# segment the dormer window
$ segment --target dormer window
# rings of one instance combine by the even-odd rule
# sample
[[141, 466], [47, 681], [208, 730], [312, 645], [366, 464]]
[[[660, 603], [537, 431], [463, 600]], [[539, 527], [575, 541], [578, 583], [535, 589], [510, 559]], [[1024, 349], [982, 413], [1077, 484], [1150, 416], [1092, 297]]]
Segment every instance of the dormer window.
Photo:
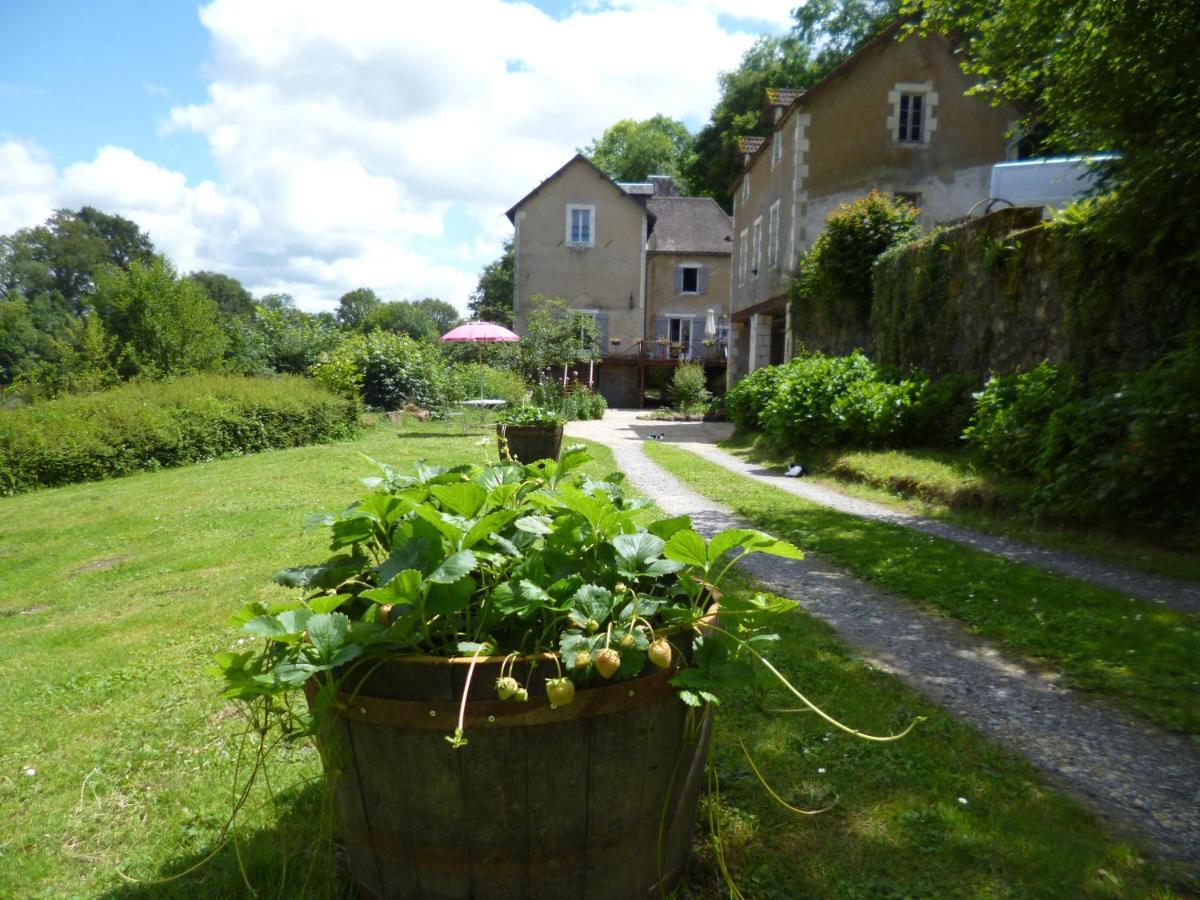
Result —
[[594, 247], [595, 213], [595, 205], [590, 205], [569, 204], [566, 209], [566, 244], [570, 247]]

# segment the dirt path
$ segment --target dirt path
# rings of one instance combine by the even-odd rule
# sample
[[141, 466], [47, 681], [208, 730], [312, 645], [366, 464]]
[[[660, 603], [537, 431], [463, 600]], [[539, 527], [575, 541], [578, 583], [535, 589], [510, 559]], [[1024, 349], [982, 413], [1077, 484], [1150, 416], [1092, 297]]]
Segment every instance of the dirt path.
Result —
[[[751, 556], [744, 568], [775, 592], [795, 598], [811, 614], [830, 624], [845, 642], [985, 734], [1027, 756], [1063, 788], [1086, 803], [1116, 829], [1141, 835], [1168, 857], [1200, 869], [1200, 746], [1187, 738], [1164, 733], [1121, 712], [1081, 697], [973, 636], [955, 622], [925, 614], [907, 602], [811, 557], [799, 562]], [[697, 493], [650, 460], [642, 450], [645, 434], [671, 429], [666, 423], [635, 422], [633, 415], [619, 412], [599, 422], [572, 423], [567, 433], [610, 445], [618, 464], [638, 490], [653, 498], [665, 514], [690, 514], [698, 531], [706, 534], [746, 523]]]
[[721, 423], [663, 423], [637, 420], [635, 411], [613, 410], [602, 421], [602, 425], [613, 433], [643, 436], [653, 433], [665, 433], [667, 441], [737, 473], [752, 477], [812, 502], [860, 517], [888, 522], [948, 540], [1014, 561], [1025, 563], [1185, 612], [1200, 614], [1200, 586], [1162, 576], [1103, 563], [1097, 560], [892, 509], [876, 503], [855, 498], [806, 480], [785, 478], [782, 474], [724, 451], [716, 443], [729, 437], [731, 426]]

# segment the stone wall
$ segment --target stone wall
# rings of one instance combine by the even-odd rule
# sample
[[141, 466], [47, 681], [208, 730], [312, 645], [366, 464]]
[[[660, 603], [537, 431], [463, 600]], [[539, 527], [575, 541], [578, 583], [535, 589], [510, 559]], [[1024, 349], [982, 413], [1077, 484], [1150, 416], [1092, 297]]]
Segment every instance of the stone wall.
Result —
[[1163, 271], [1151, 261], [1127, 258], [1097, 236], [1074, 228], [1042, 222], [1040, 210], [1008, 208], [956, 227], [938, 230], [917, 241], [885, 253], [875, 265], [873, 298], [868, 322], [851, 329], [824, 320], [812, 310], [794, 309], [795, 344], [811, 351], [841, 354], [860, 346], [879, 364], [902, 370], [917, 367], [933, 375], [956, 372], [978, 377], [1032, 367], [1043, 360], [1072, 363], [1086, 379], [1114, 372], [1140, 369], [1159, 357], [1187, 330], [1200, 328], [1200, 311], [1194, 279]]

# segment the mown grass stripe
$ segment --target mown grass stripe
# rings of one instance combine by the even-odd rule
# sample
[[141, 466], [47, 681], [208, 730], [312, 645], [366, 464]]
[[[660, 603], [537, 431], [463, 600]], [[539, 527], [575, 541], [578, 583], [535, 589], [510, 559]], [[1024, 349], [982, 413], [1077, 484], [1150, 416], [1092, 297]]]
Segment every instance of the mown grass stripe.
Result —
[[887, 523], [868, 520], [813, 504], [667, 444], [645, 444], [649, 457], [706, 496], [725, 505], [756, 524], [826, 558], [854, 574], [963, 622], [973, 631], [1056, 667], [1075, 688], [1106, 693], [1164, 727], [1200, 735], [1200, 619], [1109, 591]]

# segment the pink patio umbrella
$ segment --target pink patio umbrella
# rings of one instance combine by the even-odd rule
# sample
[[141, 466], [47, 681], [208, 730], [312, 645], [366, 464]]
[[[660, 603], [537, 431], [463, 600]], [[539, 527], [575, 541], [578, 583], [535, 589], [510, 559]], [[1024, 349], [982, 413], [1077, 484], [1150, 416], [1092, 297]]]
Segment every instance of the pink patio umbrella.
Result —
[[[479, 344], [479, 360], [482, 364], [483, 354], [483, 345], [486, 343], [519, 341], [519, 336], [512, 331], [495, 323], [484, 321], [470, 321], [454, 328], [439, 338], [443, 342], [467, 342]], [[480, 399], [483, 399], [483, 380], [481, 371], [480, 386]]]

